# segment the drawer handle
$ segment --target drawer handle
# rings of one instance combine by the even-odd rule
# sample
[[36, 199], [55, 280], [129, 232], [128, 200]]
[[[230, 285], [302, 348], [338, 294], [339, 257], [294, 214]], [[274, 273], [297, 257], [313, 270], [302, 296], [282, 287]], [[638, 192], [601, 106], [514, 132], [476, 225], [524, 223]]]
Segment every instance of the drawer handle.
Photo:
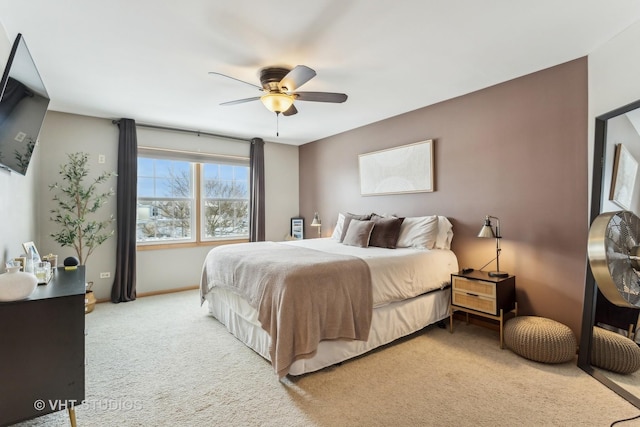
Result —
[[476, 297], [480, 297], [479, 296], [478, 294], [475, 294], [467, 292], [467, 296], [468, 295]]

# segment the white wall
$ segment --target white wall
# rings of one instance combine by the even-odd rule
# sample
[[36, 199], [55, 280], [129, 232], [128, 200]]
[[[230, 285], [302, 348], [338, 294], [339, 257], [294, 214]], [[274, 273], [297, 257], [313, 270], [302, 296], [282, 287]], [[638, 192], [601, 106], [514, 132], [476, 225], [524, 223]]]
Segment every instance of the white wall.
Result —
[[[37, 220], [40, 227], [39, 240], [40, 253], [56, 253], [62, 258], [73, 254], [72, 250], [60, 248], [49, 235], [55, 229], [48, 212], [52, 206], [48, 185], [58, 179], [59, 165], [66, 161], [66, 153], [81, 151], [89, 153], [92, 172], [117, 169], [118, 128], [109, 120], [56, 112], [49, 112], [40, 138], [42, 159], [42, 177], [39, 182], [37, 196], [40, 206]], [[289, 218], [298, 214], [299, 199], [298, 194], [298, 147], [267, 142], [265, 146], [266, 214], [266, 239], [271, 240], [282, 240], [289, 228]], [[202, 263], [211, 246], [189, 248], [137, 251], [137, 292], [144, 293], [173, 289], [197, 285], [200, 280]], [[195, 151], [200, 150], [222, 154], [249, 155], [249, 144], [197, 136], [179, 132], [151, 131], [140, 127], [138, 131], [138, 144]], [[115, 271], [116, 239], [112, 238], [94, 252], [87, 265], [87, 280], [94, 282], [94, 290], [98, 299], [109, 299], [113, 279], [99, 279], [99, 272], [110, 272], [113, 278]], [[104, 209], [104, 215], [115, 214], [116, 205], [115, 198]], [[103, 166], [97, 163], [98, 154], [105, 154], [106, 162]], [[111, 185], [116, 188], [115, 178]]]
[[[595, 130], [595, 118], [598, 116], [640, 99], [640, 56], [637, 52], [637, 48], [640, 43], [640, 22], [638, 22], [592, 52], [588, 57], [589, 79], [589, 130], [588, 134], [589, 154], [589, 177], [591, 181], [593, 158], [593, 149]], [[588, 188], [591, 189], [591, 182]]]
[[[40, 147], [36, 146], [26, 176], [0, 169], [0, 272], [4, 272], [4, 265], [7, 260], [18, 256], [23, 253], [22, 243], [29, 241], [37, 242], [37, 233], [36, 210], [34, 194], [39, 172], [38, 165], [40, 161]], [[9, 55], [13, 41], [8, 39], [4, 29], [0, 24], [0, 68], [0, 72], [4, 72], [4, 66]]]
[[606, 113], [612, 110], [640, 99], [640, 56], [636, 50], [640, 41], [640, 21], [627, 29], [591, 53], [588, 58], [589, 64], [589, 80], [590, 116], [593, 120], [599, 115]]
[[266, 227], [265, 236], [266, 240], [281, 241], [290, 231], [290, 218], [299, 216], [299, 166], [298, 147], [283, 144], [267, 143], [265, 147], [265, 196], [266, 200], [265, 215]]
[[[83, 152], [88, 154], [90, 175], [86, 182], [106, 171], [117, 172], [117, 150], [118, 128], [108, 120], [50, 111], [40, 134], [41, 176], [35, 193], [38, 207], [38, 249], [41, 255], [52, 253], [58, 254], [60, 264], [66, 256], [76, 256], [75, 250], [68, 247], [63, 248], [49, 236], [52, 232], [59, 231], [59, 227], [50, 220], [50, 210], [56, 207], [52, 200], [54, 192], [49, 189], [50, 184], [63, 182], [59, 174], [61, 164], [68, 163], [68, 153]], [[115, 262], [116, 240], [112, 237], [94, 251], [86, 264], [86, 280], [94, 283], [97, 298], [109, 297], [112, 279], [99, 279], [99, 272], [110, 272], [112, 278], [115, 271]], [[99, 220], [106, 219], [111, 215], [116, 216], [116, 200], [114, 195], [93, 219]], [[101, 190], [115, 189], [117, 184], [114, 176]], [[98, 154], [105, 154], [105, 164], [98, 164]], [[112, 229], [116, 228], [114, 222]]]

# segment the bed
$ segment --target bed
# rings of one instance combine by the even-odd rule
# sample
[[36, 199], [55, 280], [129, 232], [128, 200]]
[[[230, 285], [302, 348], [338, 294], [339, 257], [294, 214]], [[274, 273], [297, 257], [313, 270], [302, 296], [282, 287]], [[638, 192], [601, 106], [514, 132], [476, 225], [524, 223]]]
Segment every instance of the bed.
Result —
[[375, 221], [362, 217], [341, 213], [332, 237], [292, 241], [244, 243], [216, 247], [209, 252], [204, 262], [200, 289], [201, 301], [208, 304], [209, 313], [224, 325], [228, 331], [271, 363], [278, 376], [299, 375], [319, 370], [365, 353], [449, 317], [450, 274], [459, 270], [457, 260], [450, 248], [452, 233], [450, 221], [441, 216], [406, 218], [393, 247], [373, 246], [373, 234], [369, 234], [366, 244], [348, 244], [351, 230]]

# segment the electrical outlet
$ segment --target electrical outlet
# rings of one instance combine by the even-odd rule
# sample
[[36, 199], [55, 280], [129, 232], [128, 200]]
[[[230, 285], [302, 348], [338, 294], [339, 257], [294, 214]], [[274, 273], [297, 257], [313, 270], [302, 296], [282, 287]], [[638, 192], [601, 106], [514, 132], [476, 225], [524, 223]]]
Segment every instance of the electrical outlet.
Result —
[[109, 278], [111, 277], [110, 272], [101, 272], [100, 274], [100, 278], [102, 279]]
[[104, 164], [106, 160], [105, 155], [103, 154], [99, 154], [98, 157], [98, 163], [100, 164]]
[[19, 142], [23, 142], [26, 136], [27, 136], [26, 133], [22, 132], [19, 132], [16, 134], [15, 141]]

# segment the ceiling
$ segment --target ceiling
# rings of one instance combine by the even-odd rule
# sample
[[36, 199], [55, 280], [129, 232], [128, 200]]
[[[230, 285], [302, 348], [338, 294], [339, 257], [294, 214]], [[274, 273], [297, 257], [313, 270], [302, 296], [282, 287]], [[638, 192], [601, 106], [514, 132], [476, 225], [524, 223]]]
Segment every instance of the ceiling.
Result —
[[[195, 130], [244, 138], [259, 137], [269, 141], [299, 145], [420, 108], [586, 55], [640, 19], [640, 2], [636, 0], [401, 0], [306, 0], [185, 0], [181, 1], [129, 0], [92, 1], [80, 0], [0, 0], [0, 21], [11, 41], [22, 32], [51, 98], [50, 110], [107, 118], [131, 117], [139, 123]], [[302, 87], [303, 91], [343, 92], [350, 96], [343, 105], [296, 101], [297, 115], [279, 118], [279, 134], [276, 138], [276, 115], [268, 111], [259, 101], [231, 106], [219, 106], [222, 102], [262, 95], [258, 90], [235, 80], [207, 74], [216, 71], [259, 85], [258, 70], [264, 66], [282, 65], [292, 67], [301, 63], [315, 69], [318, 75]]]

